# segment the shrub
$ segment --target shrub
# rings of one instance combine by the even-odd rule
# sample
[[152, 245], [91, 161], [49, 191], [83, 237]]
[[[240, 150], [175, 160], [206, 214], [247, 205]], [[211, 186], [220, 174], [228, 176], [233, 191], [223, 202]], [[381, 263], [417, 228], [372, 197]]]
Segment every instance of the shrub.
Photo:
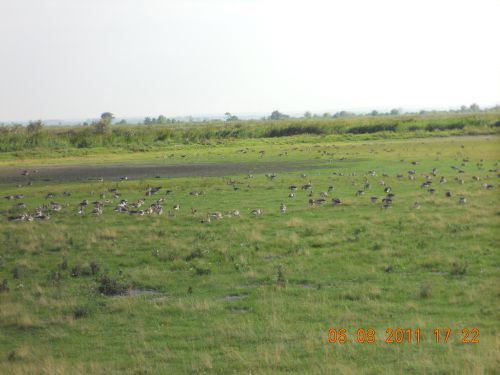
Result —
[[126, 294], [129, 288], [129, 285], [123, 282], [103, 274], [99, 281], [99, 285], [98, 289], [100, 293], [109, 296]]
[[454, 263], [452, 264], [452, 268], [450, 272], [452, 276], [462, 276], [466, 274], [468, 267], [468, 265], [466, 261], [463, 265], [457, 264], [459, 263]]
[[195, 272], [197, 273], [195, 274], [200, 276], [204, 275], [207, 275], [211, 273], [211, 269], [207, 268], [196, 267]]
[[9, 288], [7, 279], [3, 279], [3, 280], [0, 284], [0, 292], [8, 292], [10, 289]]
[[88, 316], [89, 314], [89, 312], [87, 308], [83, 306], [78, 306], [74, 309], [73, 314], [73, 316], [75, 320], [83, 318]]
[[354, 134], [360, 134], [373, 133], [385, 131], [395, 132], [398, 128], [398, 124], [376, 124], [374, 125], [370, 125], [358, 126], [352, 127], [347, 130], [347, 133]]

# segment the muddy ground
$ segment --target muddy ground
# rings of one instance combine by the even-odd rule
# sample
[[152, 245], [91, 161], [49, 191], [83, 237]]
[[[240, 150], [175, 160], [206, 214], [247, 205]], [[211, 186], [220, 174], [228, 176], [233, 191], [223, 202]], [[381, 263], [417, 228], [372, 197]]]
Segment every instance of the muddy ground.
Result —
[[178, 177], [203, 176], [224, 176], [244, 174], [268, 173], [332, 167], [332, 164], [318, 165], [318, 161], [305, 162], [227, 163], [187, 164], [153, 165], [103, 165], [91, 166], [87, 165], [77, 166], [57, 166], [30, 168], [6, 167], [0, 167], [0, 184], [23, 184], [39, 182], [67, 182], [96, 180], [100, 178], [109, 181], [118, 181], [125, 176], [129, 179]]

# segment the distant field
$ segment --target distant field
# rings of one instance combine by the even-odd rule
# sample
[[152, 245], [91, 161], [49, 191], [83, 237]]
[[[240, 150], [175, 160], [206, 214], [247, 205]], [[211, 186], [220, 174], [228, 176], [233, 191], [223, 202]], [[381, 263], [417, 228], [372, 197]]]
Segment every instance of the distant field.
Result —
[[[499, 181], [500, 141], [493, 126], [485, 125], [488, 135], [466, 136], [464, 129], [444, 130], [440, 137], [430, 130], [365, 134], [297, 134], [292, 137], [226, 139], [210, 143], [150, 145], [142, 152], [102, 146], [85, 150], [69, 147], [39, 148], [29, 151], [0, 152], [0, 165], [31, 170], [36, 166], [120, 163], [151, 163], [184, 165], [190, 163], [255, 163], [260, 168], [249, 177], [247, 168], [218, 176], [168, 177], [155, 175], [122, 181], [115, 177], [72, 182], [39, 181], [30, 174], [13, 183], [0, 183], [0, 374], [284, 374], [402, 374], [495, 374], [500, 367], [499, 314], [500, 256]], [[412, 342], [386, 343], [388, 329], [412, 329]], [[48, 220], [8, 221], [41, 206]], [[328, 329], [347, 329], [348, 341], [344, 344], [328, 342]], [[479, 330], [478, 343], [461, 343], [464, 328]], [[375, 331], [375, 343], [356, 343], [356, 332]], [[452, 329], [448, 342], [435, 343], [434, 329]], [[138, 213], [160, 199], [164, 212], [160, 215]], [[304, 167], [275, 171], [276, 162]], [[128, 200], [127, 212], [114, 212], [122, 198]], [[102, 214], [92, 214], [95, 202], [100, 202]], [[156, 194], [145, 195], [150, 187], [162, 187]], [[88, 200], [88, 207], [78, 214], [82, 200]], [[416, 342], [415, 329], [422, 331], [420, 343]], [[132, 207], [140, 198], [146, 202], [139, 208]], [[250, 213], [260, 208], [260, 216]], [[332, 198], [342, 201], [334, 206]]]
[[[94, 125], [66, 127], [62, 126], [48, 126], [32, 131], [22, 126], [0, 126], [0, 166], [25, 166], [46, 164], [105, 163], [125, 161], [137, 163], [154, 160], [175, 163], [212, 161], [228, 154], [232, 160], [248, 161], [252, 155], [234, 155], [234, 148], [257, 147], [272, 150], [275, 144], [297, 145], [315, 143], [319, 139], [323, 142], [352, 142], [378, 140], [498, 134], [500, 127], [500, 112], [487, 113], [384, 116], [360, 116], [349, 118], [324, 118], [247, 121], [153, 125], [113, 125], [101, 132]], [[293, 157], [302, 157], [295, 152]]]

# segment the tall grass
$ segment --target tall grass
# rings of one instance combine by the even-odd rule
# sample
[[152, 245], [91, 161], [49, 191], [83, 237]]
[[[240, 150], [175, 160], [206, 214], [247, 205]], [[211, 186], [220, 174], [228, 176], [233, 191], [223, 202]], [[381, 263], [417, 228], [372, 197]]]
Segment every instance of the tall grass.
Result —
[[46, 127], [40, 131], [30, 132], [24, 127], [19, 125], [7, 126], [0, 126], [0, 152], [7, 152], [38, 149], [60, 150], [65, 149], [88, 149], [100, 147], [126, 147], [137, 151], [146, 150], [151, 147], [174, 144], [209, 143], [213, 141], [229, 139], [252, 139], [282, 137], [298, 135], [339, 135], [383, 133], [408, 134], [442, 133], [459, 134], [478, 133], [485, 134], [498, 132], [500, 121], [500, 113], [483, 113], [481, 114], [454, 114], [421, 116], [415, 115], [363, 117], [340, 119], [289, 119], [276, 121], [266, 120], [255, 120], [234, 122], [194, 123], [155, 125], [114, 125], [108, 134], [99, 134], [93, 126], [60, 126]]

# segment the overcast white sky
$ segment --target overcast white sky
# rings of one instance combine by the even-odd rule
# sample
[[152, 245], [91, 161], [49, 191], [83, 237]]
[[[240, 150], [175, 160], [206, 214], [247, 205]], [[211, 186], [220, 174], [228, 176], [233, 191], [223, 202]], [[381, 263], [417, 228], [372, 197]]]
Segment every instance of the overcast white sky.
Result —
[[154, 115], [163, 114], [167, 116], [234, 113], [269, 113], [276, 108], [284, 112], [317, 111], [333, 111], [342, 109], [407, 107], [420, 108], [456, 106], [476, 102], [483, 106], [500, 103], [500, 0], [342, 0], [42, 0], [0, 0], [0, 120], [59, 119], [97, 117], [101, 112], [111, 111], [118, 117]]

